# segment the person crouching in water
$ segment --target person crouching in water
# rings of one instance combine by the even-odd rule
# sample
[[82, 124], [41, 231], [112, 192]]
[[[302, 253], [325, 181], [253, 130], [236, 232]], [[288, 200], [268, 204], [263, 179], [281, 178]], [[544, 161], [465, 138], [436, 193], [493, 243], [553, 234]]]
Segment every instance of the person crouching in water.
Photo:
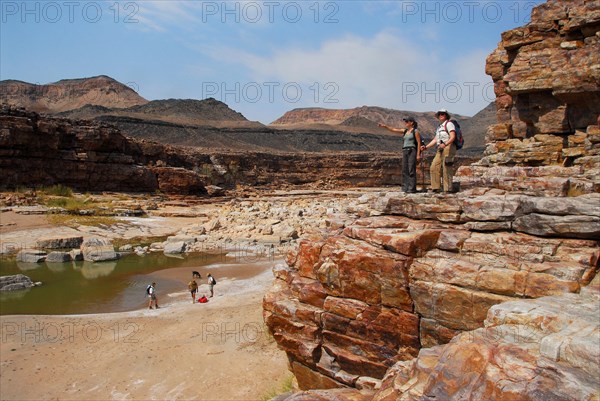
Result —
[[403, 176], [402, 181], [402, 191], [408, 193], [416, 193], [417, 189], [417, 161], [421, 159], [421, 149], [422, 145], [421, 136], [417, 130], [418, 124], [413, 117], [403, 118], [406, 128], [402, 129], [390, 127], [382, 123], [378, 124], [379, 126], [387, 129], [392, 132], [400, 133], [404, 138], [403, 144], [402, 167], [402, 172]]
[[197, 292], [198, 288], [198, 285], [196, 281], [195, 280], [191, 280], [188, 284], [188, 288], [191, 294], [193, 304], [194, 302], [195, 304], [195, 296]]

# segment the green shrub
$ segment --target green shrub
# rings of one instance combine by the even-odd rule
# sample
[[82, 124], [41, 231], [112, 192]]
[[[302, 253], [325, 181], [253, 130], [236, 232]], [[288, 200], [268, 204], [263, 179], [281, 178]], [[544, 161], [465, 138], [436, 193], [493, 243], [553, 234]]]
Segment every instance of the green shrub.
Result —
[[266, 394], [261, 397], [261, 401], [268, 401], [277, 396], [293, 390], [293, 386], [294, 376], [290, 373], [277, 387], [272, 389]]
[[67, 210], [72, 212], [90, 208], [90, 205], [86, 204], [84, 200], [75, 198], [50, 198], [45, 201], [47, 206], [54, 207], [61, 207]]
[[50, 187], [44, 187], [39, 191], [49, 195], [67, 197], [72, 197], [73, 193], [72, 189], [68, 187], [61, 184], [57, 184]]

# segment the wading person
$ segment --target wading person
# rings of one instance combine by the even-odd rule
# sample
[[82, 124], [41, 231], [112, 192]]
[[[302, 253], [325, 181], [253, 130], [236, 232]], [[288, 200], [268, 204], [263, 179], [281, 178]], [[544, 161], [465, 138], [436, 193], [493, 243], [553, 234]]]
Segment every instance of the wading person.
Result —
[[213, 297], [213, 288], [216, 283], [216, 281], [209, 272], [208, 276], [208, 282], [210, 294], [210, 297]]
[[385, 128], [391, 132], [400, 133], [403, 137], [402, 174], [403, 174], [402, 183], [402, 191], [408, 193], [415, 193], [417, 186], [417, 161], [421, 159], [421, 149], [422, 143], [420, 134], [417, 130], [418, 124], [413, 117], [403, 118], [406, 128], [402, 129], [390, 127], [384, 124], [377, 124], [381, 127]]
[[194, 302], [195, 304], [195, 296], [197, 292], [198, 288], [197, 282], [195, 280], [191, 280], [188, 284], [188, 288], [191, 294], [193, 304]]
[[431, 184], [431, 192], [440, 192], [443, 184], [443, 190], [446, 192], [453, 192], [453, 186], [452, 180], [453, 174], [453, 165], [456, 148], [454, 141], [456, 140], [456, 130], [455, 126], [450, 120], [450, 116], [446, 109], [441, 109], [435, 114], [440, 122], [433, 139], [426, 145], [422, 146], [423, 151], [432, 147], [437, 146], [437, 151], [430, 168]]
[[147, 293], [148, 291], [149, 301], [149, 309], [152, 309], [153, 304], [156, 309], [160, 308], [159, 307], [157, 303], [156, 289], [156, 284], [154, 281], [149, 287]]

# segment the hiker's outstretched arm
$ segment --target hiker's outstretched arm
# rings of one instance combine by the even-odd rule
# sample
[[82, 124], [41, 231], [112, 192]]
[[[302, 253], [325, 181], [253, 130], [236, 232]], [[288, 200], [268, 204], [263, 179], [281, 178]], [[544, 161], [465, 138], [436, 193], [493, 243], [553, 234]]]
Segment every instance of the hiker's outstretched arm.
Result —
[[405, 129], [398, 128], [394, 128], [382, 123], [379, 123], [378, 126], [384, 128], [385, 128], [390, 131], [393, 132], [401, 133], [403, 135], [405, 134], [407, 130]]

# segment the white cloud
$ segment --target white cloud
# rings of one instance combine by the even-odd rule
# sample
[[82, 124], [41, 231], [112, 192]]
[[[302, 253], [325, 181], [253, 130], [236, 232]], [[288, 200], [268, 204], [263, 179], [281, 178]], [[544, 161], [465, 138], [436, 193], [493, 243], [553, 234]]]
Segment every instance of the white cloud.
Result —
[[175, 25], [180, 27], [188, 24], [192, 25], [201, 22], [196, 16], [199, 9], [199, 2], [172, 0], [146, 0], [142, 2], [135, 3], [139, 8], [133, 17], [140, 21], [140, 28], [163, 32], [167, 30], [167, 27]]
[[[446, 107], [462, 114], [474, 114], [488, 103], [481, 100], [481, 88], [490, 80], [484, 73], [485, 53], [478, 50], [465, 56], [441, 47], [426, 50], [397, 31], [383, 31], [371, 37], [348, 35], [325, 41], [317, 48], [292, 48], [280, 49], [267, 56], [260, 56], [238, 49], [213, 48], [209, 54], [219, 62], [240, 63], [247, 69], [252, 80], [259, 82], [277, 81], [282, 85], [292, 82], [308, 87], [317, 83], [322, 87], [332, 81], [340, 89], [336, 96], [340, 104], [322, 104], [314, 101], [311, 95], [292, 107], [305, 107], [310, 106], [334, 108], [340, 108], [370, 105], [418, 111], [434, 110], [440, 107]], [[476, 86], [480, 87], [476, 97], [470, 96]]]

